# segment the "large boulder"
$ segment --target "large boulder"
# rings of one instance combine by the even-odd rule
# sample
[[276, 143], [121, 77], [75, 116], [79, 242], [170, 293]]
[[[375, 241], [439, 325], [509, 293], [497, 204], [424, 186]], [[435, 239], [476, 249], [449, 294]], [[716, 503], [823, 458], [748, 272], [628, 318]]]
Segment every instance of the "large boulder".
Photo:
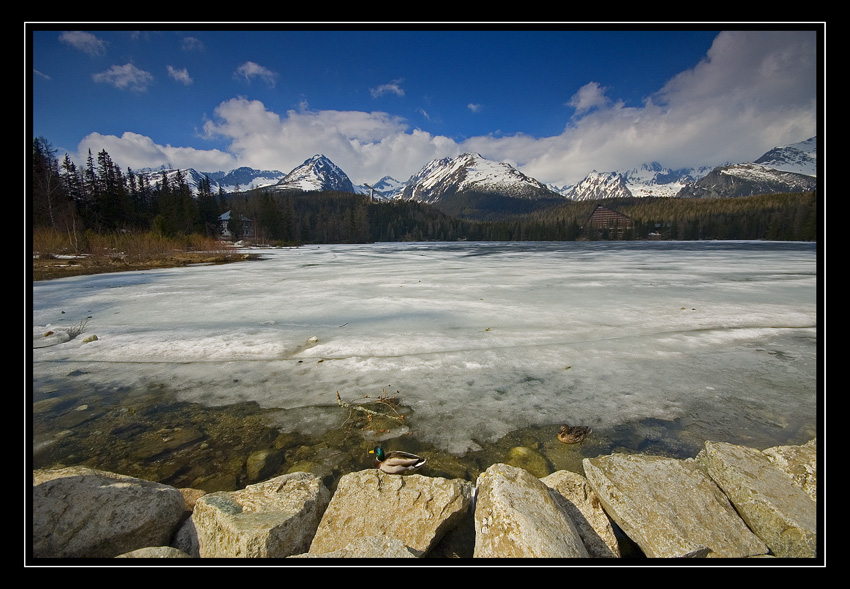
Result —
[[619, 544], [615, 535], [611, 521], [586, 478], [579, 474], [562, 469], [540, 480], [551, 490], [553, 498], [574, 524], [590, 556], [596, 558], [620, 558]]
[[[307, 473], [299, 472], [281, 476], [231, 492], [216, 492], [204, 495], [197, 500], [192, 516], [181, 531], [194, 531], [198, 556], [205, 558], [250, 557], [284, 557], [305, 552], [307, 549], [330, 499], [330, 492], [317, 476]], [[180, 547], [191, 545], [190, 552], [195, 553], [195, 542], [182, 538]]]
[[581, 558], [589, 555], [574, 524], [551, 495], [549, 488], [542, 481], [525, 470], [498, 462], [479, 475], [477, 482], [478, 491], [475, 512], [475, 557], [495, 557], [508, 558], [527, 557], [550, 558]]
[[812, 558], [816, 556], [817, 533], [816, 504], [800, 484], [796, 483], [790, 474], [775, 464], [767, 454], [756, 449], [719, 442], [708, 441], [696, 459], [707, 471], [729, 498], [745, 522], [767, 545], [774, 556]]
[[388, 475], [375, 468], [347, 474], [340, 478], [334, 495], [322, 519], [309, 550], [311, 556], [343, 550], [359, 539], [374, 536], [385, 537], [399, 540], [417, 557], [423, 556], [449, 531], [459, 525], [469, 508], [472, 494], [472, 485], [468, 481], [418, 475]]
[[183, 495], [174, 487], [118, 474], [81, 467], [70, 467], [58, 469], [32, 471], [32, 506], [33, 512], [32, 545], [34, 557], [87, 558], [111, 558], [143, 547], [168, 545], [183, 516], [185, 505]]
[[663, 558], [684, 557], [746, 557], [766, 554], [769, 550], [744, 523], [721, 490], [693, 459], [681, 460], [655, 456], [613, 454], [583, 461], [586, 477], [608, 514], [642, 550], [646, 556]]

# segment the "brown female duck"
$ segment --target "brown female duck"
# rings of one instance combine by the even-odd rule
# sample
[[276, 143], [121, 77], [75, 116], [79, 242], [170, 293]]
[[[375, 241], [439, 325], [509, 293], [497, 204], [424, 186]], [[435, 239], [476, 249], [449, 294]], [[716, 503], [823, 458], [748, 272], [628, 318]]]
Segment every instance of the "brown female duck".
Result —
[[592, 432], [591, 428], [587, 426], [574, 426], [562, 425], [557, 437], [563, 443], [569, 444], [578, 443], [584, 440], [584, 438]]

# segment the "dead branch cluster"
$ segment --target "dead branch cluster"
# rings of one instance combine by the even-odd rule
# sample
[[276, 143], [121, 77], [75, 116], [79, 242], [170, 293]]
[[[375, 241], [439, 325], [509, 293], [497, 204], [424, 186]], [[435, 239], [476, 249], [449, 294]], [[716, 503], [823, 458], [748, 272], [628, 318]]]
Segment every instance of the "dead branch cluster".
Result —
[[[369, 399], [362, 404], [354, 404], [346, 402], [342, 400], [338, 391], [336, 392], [338, 406], [349, 409], [349, 416], [346, 422], [353, 419], [355, 411], [360, 414], [365, 418], [365, 425], [360, 429], [367, 429], [372, 428], [381, 431], [390, 431], [379, 422], [386, 419], [405, 424], [405, 416], [398, 411], [399, 400], [395, 395], [389, 396], [385, 388], [377, 398], [370, 398], [369, 395], [364, 395], [363, 399]], [[370, 403], [374, 408], [363, 406]]]

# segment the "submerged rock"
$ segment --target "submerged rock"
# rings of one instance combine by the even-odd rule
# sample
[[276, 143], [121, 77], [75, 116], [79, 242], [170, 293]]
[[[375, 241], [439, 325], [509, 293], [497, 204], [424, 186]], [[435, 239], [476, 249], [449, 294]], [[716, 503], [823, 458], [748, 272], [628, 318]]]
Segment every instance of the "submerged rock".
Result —
[[539, 478], [549, 475], [552, 471], [547, 460], [541, 453], [534, 449], [526, 446], [517, 446], [510, 449], [505, 458], [505, 462], [510, 465], [527, 471]]

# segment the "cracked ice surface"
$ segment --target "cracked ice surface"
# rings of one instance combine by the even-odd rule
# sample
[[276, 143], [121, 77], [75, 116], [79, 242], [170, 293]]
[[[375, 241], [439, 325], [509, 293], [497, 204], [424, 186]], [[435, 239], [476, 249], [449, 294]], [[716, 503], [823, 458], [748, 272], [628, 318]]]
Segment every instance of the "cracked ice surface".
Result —
[[[675, 420], [699, 410], [701, 419], [727, 428], [744, 404], [774, 416], [796, 412], [815, 419], [817, 326], [815, 244], [747, 242], [569, 242], [565, 243], [438, 243], [304, 246], [300, 248], [261, 250], [263, 261], [80, 277], [33, 283], [32, 319], [34, 343], [48, 329], [60, 334], [89, 317], [84, 334], [96, 334], [99, 340], [83, 344], [83, 336], [33, 349], [33, 386], [49, 386], [75, 371], [77, 382], [130, 387], [164, 382], [184, 400], [219, 405], [250, 399], [270, 409], [336, 405], [336, 390], [347, 400], [397, 390], [406, 405], [413, 407], [418, 431], [426, 440], [458, 454], [521, 426], [568, 422], [600, 427], [647, 418]], [[322, 430], [323, 422], [287, 423], [287, 427]]]

